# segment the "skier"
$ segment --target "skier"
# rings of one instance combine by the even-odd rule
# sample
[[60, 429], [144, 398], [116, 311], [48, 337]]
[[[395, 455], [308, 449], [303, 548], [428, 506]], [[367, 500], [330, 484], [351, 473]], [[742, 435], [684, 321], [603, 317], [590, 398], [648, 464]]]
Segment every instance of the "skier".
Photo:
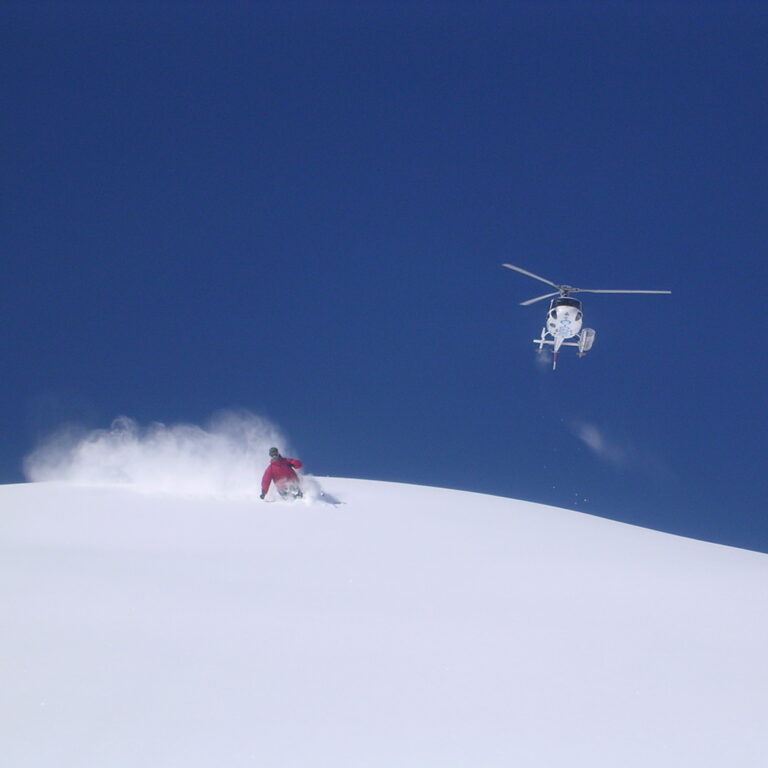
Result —
[[300, 469], [303, 465], [299, 459], [282, 457], [275, 446], [269, 449], [270, 461], [262, 477], [262, 492], [259, 498], [264, 499], [269, 489], [271, 481], [275, 483], [275, 487], [282, 498], [294, 497], [300, 499], [303, 495], [298, 477], [294, 469]]

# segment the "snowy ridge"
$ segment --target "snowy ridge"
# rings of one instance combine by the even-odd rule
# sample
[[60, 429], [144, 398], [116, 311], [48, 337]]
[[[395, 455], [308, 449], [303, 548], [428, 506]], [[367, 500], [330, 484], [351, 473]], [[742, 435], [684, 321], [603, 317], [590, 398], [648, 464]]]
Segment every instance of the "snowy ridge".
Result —
[[682, 538], [532, 503], [449, 490], [350, 479], [322, 479], [328, 498], [290, 504], [143, 493], [128, 489], [44, 483], [0, 487], [0, 589], [4, 611], [0, 643], [3, 671], [0, 753], [4, 765], [30, 767], [239, 766], [611, 766], [763, 766], [768, 743], [763, 724], [768, 688], [767, 642], [768, 556]]

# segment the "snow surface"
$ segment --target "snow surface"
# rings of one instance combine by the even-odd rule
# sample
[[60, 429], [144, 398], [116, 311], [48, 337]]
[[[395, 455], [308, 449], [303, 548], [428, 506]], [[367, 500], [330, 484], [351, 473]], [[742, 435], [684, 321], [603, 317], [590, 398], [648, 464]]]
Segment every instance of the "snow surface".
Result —
[[717, 767], [766, 766], [768, 759], [768, 556], [663, 534], [543, 505], [456, 491], [350, 479], [324, 479], [328, 497], [303, 502], [266, 504], [253, 499], [137, 492], [127, 488], [41, 483], [0, 487], [0, 671], [0, 764], [16, 768], [153, 766], [382, 767]]

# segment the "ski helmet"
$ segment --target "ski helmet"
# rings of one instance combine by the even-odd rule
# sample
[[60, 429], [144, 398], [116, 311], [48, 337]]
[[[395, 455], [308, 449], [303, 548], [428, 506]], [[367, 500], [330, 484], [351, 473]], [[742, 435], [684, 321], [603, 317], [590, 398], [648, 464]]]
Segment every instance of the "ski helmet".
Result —
[[269, 449], [269, 453], [270, 457], [275, 457], [279, 456], [279, 452], [277, 448], [276, 447], [272, 447]]

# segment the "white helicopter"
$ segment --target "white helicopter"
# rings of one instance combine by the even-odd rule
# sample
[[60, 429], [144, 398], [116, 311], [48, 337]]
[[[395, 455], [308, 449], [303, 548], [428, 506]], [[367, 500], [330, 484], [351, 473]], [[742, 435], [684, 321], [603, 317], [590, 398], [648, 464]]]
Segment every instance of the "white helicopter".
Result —
[[[566, 285], [559, 285], [517, 266], [505, 262], [504, 267], [516, 271], [554, 287], [556, 291], [522, 302], [521, 305], [526, 306], [544, 299], [554, 297], [550, 303], [545, 326], [542, 330], [541, 338], [532, 340], [542, 350], [545, 344], [553, 346], [553, 370], [556, 369], [558, 351], [561, 346], [572, 346], [578, 348], [578, 356], [582, 357], [592, 348], [595, 337], [595, 330], [590, 328], [582, 328], [582, 305], [580, 301], [570, 297], [571, 293], [581, 292], [606, 293], [672, 294], [670, 290], [638, 290], [582, 289]], [[566, 341], [573, 338], [577, 339], [574, 341]]]

